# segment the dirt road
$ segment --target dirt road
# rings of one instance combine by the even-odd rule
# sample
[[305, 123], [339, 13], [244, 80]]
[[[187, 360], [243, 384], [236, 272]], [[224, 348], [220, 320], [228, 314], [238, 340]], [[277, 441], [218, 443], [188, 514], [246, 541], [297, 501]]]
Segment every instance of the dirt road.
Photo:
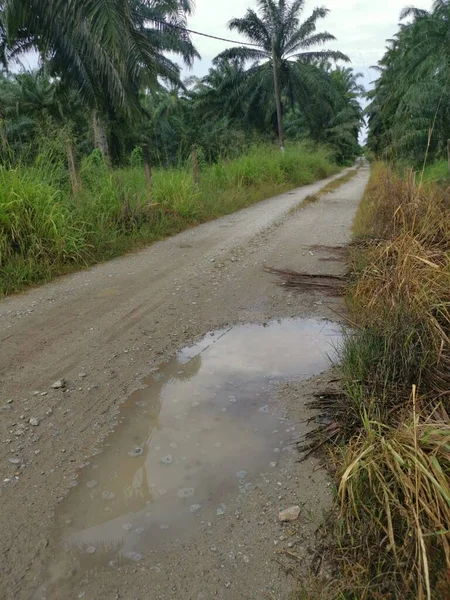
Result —
[[[335, 321], [340, 301], [312, 292], [297, 294], [278, 287], [276, 277], [263, 271], [264, 265], [318, 273], [341, 273], [344, 267], [329, 248], [344, 245], [349, 239], [351, 221], [368, 179], [368, 168], [362, 168], [353, 180], [317, 202], [292, 213], [291, 209], [327, 183], [321, 182], [260, 203], [248, 209], [182, 233], [143, 250], [0, 302], [0, 460], [1, 478], [0, 597], [5, 599], [54, 598], [136, 599], [289, 598], [292, 583], [278, 564], [274, 552], [286, 539], [277, 521], [278, 509], [303, 501], [327, 500], [328, 493], [323, 474], [314, 472], [314, 460], [299, 467], [292, 452], [275, 461], [271, 477], [255, 478], [255, 486], [236, 509], [226, 511], [222, 519], [198, 521], [198, 531], [190, 532], [188, 539], [174, 540], [145, 557], [135, 553], [132, 560], [107, 565], [58, 562], [60, 550], [58, 515], [70, 501], [72, 488], [83, 475], [80, 469], [89, 460], [118, 421], [118, 408], [138, 388], [152, 369], [207, 332], [240, 323], [265, 323], [276, 318], [292, 317], [327, 318]], [[302, 402], [288, 385], [270, 391], [269, 405], [277, 404], [273, 418], [297, 422], [302, 413]], [[239, 352], [241, 345], [239, 330], [227, 353]], [[305, 541], [314, 528], [311, 522], [302, 525]], [[54, 389], [52, 383], [64, 378], [64, 388]], [[79, 504], [87, 501], [81, 494]]]

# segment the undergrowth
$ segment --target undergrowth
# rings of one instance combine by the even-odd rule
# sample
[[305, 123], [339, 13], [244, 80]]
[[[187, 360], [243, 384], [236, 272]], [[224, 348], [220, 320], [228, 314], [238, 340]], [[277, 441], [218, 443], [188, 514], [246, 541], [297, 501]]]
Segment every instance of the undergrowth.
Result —
[[75, 195], [70, 192], [68, 171], [55, 154], [40, 153], [33, 166], [10, 169], [0, 165], [0, 295], [19, 291], [29, 285], [47, 281], [56, 276], [121, 254], [191, 226], [238, 210], [258, 201], [297, 186], [308, 184], [339, 171], [327, 149], [298, 144], [288, 147], [284, 153], [271, 146], [257, 146], [241, 157], [201, 168], [198, 186], [194, 181], [190, 164], [180, 168], [154, 170], [151, 189], [147, 184], [141, 165], [112, 170], [107, 169], [98, 152], [83, 160], [79, 170], [80, 189]]
[[332, 454], [338, 486], [337, 517], [331, 526], [331, 548], [335, 570], [333, 580], [324, 585], [320, 598], [349, 599], [427, 599], [444, 600], [450, 597], [450, 191], [445, 185], [418, 184], [413, 173], [401, 177], [386, 165], [374, 166], [371, 179], [355, 220], [348, 298], [355, 332], [347, 337], [342, 350], [342, 368], [344, 392], [331, 409], [333, 424], [328, 429], [334, 442]]
[[358, 169], [350, 169], [343, 175], [337, 178], [330, 182], [325, 186], [317, 193], [312, 195], [308, 195], [300, 204], [292, 209], [291, 212], [295, 212], [300, 209], [304, 208], [310, 204], [317, 202], [323, 195], [334, 192], [340, 187], [354, 178], [358, 171]]

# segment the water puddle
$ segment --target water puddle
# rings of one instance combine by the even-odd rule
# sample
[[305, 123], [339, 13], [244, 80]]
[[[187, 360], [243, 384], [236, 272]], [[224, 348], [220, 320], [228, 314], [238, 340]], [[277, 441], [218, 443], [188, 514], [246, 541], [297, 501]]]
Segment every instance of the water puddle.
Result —
[[278, 381], [306, 378], [327, 368], [340, 337], [340, 327], [326, 321], [285, 319], [262, 326], [244, 325], [208, 334], [196, 345], [180, 352], [177, 357], [143, 381], [144, 388], [134, 393], [122, 407], [117, 428], [107, 439], [103, 449], [80, 473], [73, 490], [59, 508], [56, 517], [57, 535], [66, 551], [65, 555], [81, 571], [107, 565], [113, 567], [123, 561], [136, 561], [170, 543], [184, 541], [194, 534], [202, 522], [223, 518], [229, 509], [229, 503], [250, 491], [261, 473], [272, 470], [295, 436], [295, 427], [277, 414], [270, 400], [270, 387]]

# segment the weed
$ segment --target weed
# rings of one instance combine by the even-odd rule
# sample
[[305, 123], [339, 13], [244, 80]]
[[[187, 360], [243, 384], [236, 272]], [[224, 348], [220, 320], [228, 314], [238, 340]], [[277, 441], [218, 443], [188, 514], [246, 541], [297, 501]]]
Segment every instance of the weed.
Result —
[[450, 599], [449, 574], [450, 561], [450, 197], [445, 186], [419, 184], [411, 172], [401, 176], [384, 165], [375, 165], [371, 179], [355, 220], [355, 242], [351, 251], [351, 279], [348, 291], [348, 301], [355, 327], [345, 340], [342, 350], [343, 392], [325, 400], [327, 409], [332, 415], [332, 424], [324, 433], [337, 444], [332, 454], [339, 484], [337, 503], [339, 514], [332, 527], [336, 580], [324, 586], [322, 598], [387, 599]]
[[200, 184], [195, 186], [190, 167], [153, 170], [151, 190], [145, 178], [138, 151], [134, 152], [129, 167], [109, 171], [99, 151], [95, 151], [83, 160], [80, 169], [80, 190], [74, 195], [70, 193], [68, 172], [60, 158], [64, 155], [64, 142], [58, 138], [48, 151], [44, 145], [32, 166], [9, 169], [0, 166], [0, 295], [19, 291], [28, 285], [47, 281], [56, 276], [115, 256], [191, 226], [238, 210], [260, 200], [335, 173], [339, 170], [327, 150], [319, 148], [312, 149], [305, 144], [287, 146], [285, 154], [270, 145], [252, 147], [245, 155], [229, 161], [224, 160], [200, 170]]

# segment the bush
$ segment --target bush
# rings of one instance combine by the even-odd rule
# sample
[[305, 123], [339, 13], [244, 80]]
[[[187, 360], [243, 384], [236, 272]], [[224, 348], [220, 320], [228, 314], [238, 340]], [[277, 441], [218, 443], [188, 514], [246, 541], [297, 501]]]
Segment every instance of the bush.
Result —
[[312, 150], [303, 145], [289, 147], [284, 154], [270, 145], [252, 147], [247, 154], [231, 160], [223, 160], [200, 170], [200, 185], [195, 185], [190, 167], [154, 170], [150, 190], [141, 163], [142, 153], [138, 147], [133, 153], [130, 167], [112, 170], [108, 169], [101, 153], [96, 149], [82, 161], [79, 175], [81, 187], [75, 197], [70, 193], [67, 169], [57, 162], [43, 163], [43, 153], [35, 165], [11, 170], [0, 167], [0, 293], [10, 293], [21, 289], [28, 284], [43, 281], [77, 267], [101, 261], [189, 226], [232, 212], [269, 196], [334, 173], [339, 170], [324, 149]]
[[355, 330], [345, 341], [342, 352], [343, 395], [335, 409], [334, 440], [345, 444], [334, 456], [339, 479], [339, 518], [335, 523], [332, 534], [336, 542], [334, 553], [342, 575], [326, 589], [328, 597], [364, 599], [449, 598], [450, 538], [450, 250], [450, 194], [446, 187], [417, 183], [413, 173], [401, 175], [381, 164], [374, 167], [372, 176], [355, 220], [355, 240], [352, 251], [351, 280], [348, 298]]

